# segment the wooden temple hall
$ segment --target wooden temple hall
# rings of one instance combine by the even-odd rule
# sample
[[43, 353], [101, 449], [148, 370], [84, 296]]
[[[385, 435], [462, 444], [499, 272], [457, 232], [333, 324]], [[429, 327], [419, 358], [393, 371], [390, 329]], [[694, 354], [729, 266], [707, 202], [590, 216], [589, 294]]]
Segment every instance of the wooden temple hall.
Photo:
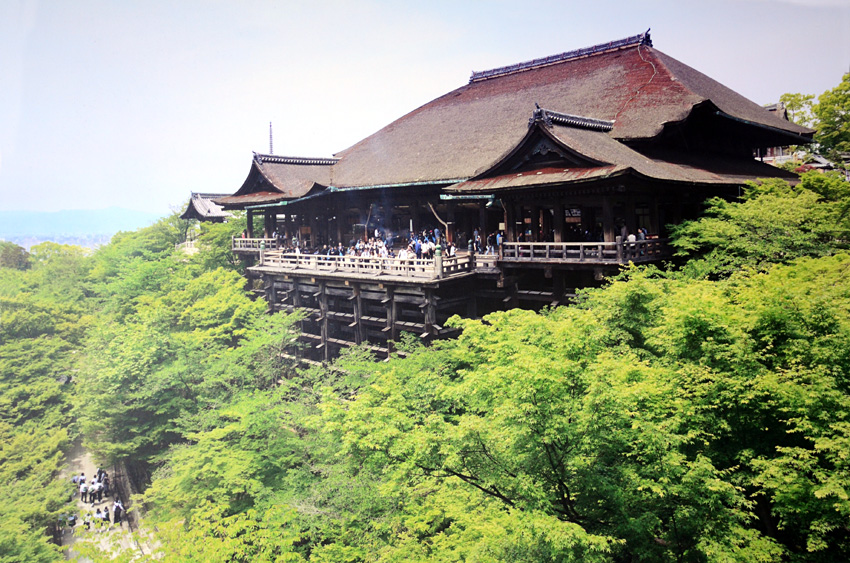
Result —
[[[654, 48], [648, 32], [625, 39], [472, 74], [468, 83], [414, 110], [330, 159], [254, 154], [246, 181], [234, 194], [211, 200], [226, 210], [247, 210], [249, 231], [233, 241], [233, 250], [254, 261], [249, 274], [261, 278], [270, 309], [277, 311], [304, 310], [304, 358], [327, 361], [343, 347], [366, 343], [380, 355], [391, 354], [401, 331], [429, 340], [452, 333], [444, 321], [454, 314], [474, 317], [501, 309], [566, 303], [577, 288], [592, 285], [624, 264], [660, 261], [669, 256], [665, 228], [697, 215], [708, 196], [736, 197], [744, 181], [793, 175], [760, 162], [752, 156], [765, 148], [810, 143], [813, 132], [786, 120]], [[406, 249], [419, 238], [434, 238], [439, 247], [432, 253]]]

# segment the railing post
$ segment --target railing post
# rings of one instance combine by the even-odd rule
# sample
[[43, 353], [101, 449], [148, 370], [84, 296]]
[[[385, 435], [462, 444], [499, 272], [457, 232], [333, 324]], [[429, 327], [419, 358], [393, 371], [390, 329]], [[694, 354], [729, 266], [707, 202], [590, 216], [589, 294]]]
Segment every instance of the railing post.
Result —
[[617, 236], [615, 240], [616, 244], [617, 257], [617, 261], [619, 264], [623, 264], [624, 253], [623, 250], [623, 240], [621, 236]]
[[264, 261], [265, 241], [261, 241], [260, 245], [259, 256], [259, 265], [262, 266]]
[[442, 250], [440, 245], [438, 243], [435, 248], [434, 267], [435, 265], [435, 277], [439, 279], [443, 277], [443, 265]]

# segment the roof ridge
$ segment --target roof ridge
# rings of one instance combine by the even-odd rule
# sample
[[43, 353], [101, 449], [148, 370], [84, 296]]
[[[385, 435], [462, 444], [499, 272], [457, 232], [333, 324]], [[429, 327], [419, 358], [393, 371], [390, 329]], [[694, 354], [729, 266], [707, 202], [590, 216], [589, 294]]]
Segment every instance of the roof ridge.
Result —
[[644, 33], [632, 36], [626, 38], [566, 52], [541, 58], [483, 71], [473, 71], [469, 80], [470, 83], [524, 71], [566, 61], [640, 45], [652, 46], [649, 29]]
[[339, 158], [305, 157], [293, 157], [273, 155], [265, 155], [254, 152], [254, 159], [261, 165], [266, 162], [273, 163], [299, 165], [331, 165], [336, 164], [339, 160]]
[[221, 193], [199, 192], [191, 192], [191, 197], [208, 198], [217, 197], [221, 197], [231, 195], [226, 193]]
[[555, 124], [587, 129], [605, 132], [611, 131], [614, 125], [614, 121], [605, 120], [594, 118], [574, 115], [557, 112], [543, 108], [537, 105], [531, 118], [529, 118], [529, 127], [538, 121], [543, 123], [548, 126]]

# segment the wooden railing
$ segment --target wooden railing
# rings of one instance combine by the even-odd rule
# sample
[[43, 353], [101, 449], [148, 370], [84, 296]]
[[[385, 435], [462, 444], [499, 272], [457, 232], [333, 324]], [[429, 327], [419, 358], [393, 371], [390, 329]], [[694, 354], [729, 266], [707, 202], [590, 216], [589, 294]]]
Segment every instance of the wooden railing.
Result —
[[199, 243], [196, 238], [191, 240], [187, 240], [181, 243], [175, 244], [175, 250], [181, 250], [188, 253], [195, 251], [199, 248]]
[[237, 252], [259, 252], [263, 248], [266, 250], [277, 250], [277, 238], [250, 238], [232, 237], [232, 251]]
[[469, 272], [472, 268], [472, 263], [469, 257], [440, 257], [433, 259], [409, 259], [351, 256], [334, 256], [292, 253], [283, 253], [279, 251], [264, 251], [260, 256], [258, 267], [293, 273], [301, 272], [305, 273], [312, 272], [318, 273], [369, 276], [385, 276], [424, 280], [439, 279]]
[[586, 263], [625, 264], [630, 261], [635, 262], [653, 261], [670, 255], [669, 239], [648, 239], [634, 242], [599, 242], [577, 243], [548, 242], [544, 243], [503, 243], [500, 249], [500, 260], [514, 262], [569, 262]]

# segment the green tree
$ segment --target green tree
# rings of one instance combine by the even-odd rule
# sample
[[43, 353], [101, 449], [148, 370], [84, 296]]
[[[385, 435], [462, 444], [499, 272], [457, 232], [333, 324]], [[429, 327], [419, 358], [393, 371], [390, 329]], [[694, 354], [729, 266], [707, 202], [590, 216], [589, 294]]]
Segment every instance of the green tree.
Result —
[[29, 253], [23, 248], [13, 243], [4, 241], [0, 241], [0, 268], [8, 268], [18, 270], [25, 270], [31, 266]]
[[812, 110], [815, 96], [796, 93], [786, 93], [781, 95], [779, 101], [783, 103], [788, 113], [789, 120], [800, 125], [807, 127], [812, 127], [815, 121]]
[[847, 247], [850, 233], [848, 217], [848, 197], [850, 186], [839, 173], [825, 174], [810, 172], [802, 175], [800, 185], [792, 187], [782, 180], [773, 179], [748, 184], [742, 199], [733, 203], [716, 197], [708, 201], [705, 215], [697, 220], [684, 222], [672, 229], [673, 245], [677, 250], [677, 255], [690, 258], [686, 270], [696, 276], [725, 276], [746, 268], [764, 269], [773, 264], [790, 262], [801, 257], [827, 255]]
[[850, 152], [850, 73], [844, 75], [840, 84], [831, 90], [825, 92], [819, 96], [817, 104], [813, 107], [813, 111], [818, 120], [815, 141], [819, 144], [821, 149], [828, 153], [845, 152]]

